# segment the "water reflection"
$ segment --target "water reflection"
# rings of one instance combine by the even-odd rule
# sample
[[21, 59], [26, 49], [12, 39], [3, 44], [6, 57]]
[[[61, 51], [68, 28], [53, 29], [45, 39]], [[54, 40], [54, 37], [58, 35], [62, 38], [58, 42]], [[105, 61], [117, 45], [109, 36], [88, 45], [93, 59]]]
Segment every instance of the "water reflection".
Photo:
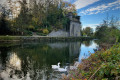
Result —
[[[64, 74], [59, 71], [59, 70], [57, 71], [53, 70], [51, 65], [55, 65], [59, 62], [61, 63], [60, 66], [61, 69], [65, 69], [66, 66], [70, 66], [76, 60], [80, 62], [82, 58], [88, 57], [89, 56], [88, 51], [93, 52], [93, 49], [97, 47], [97, 44], [92, 41], [93, 42], [89, 41], [91, 42], [82, 42], [84, 43], [78, 42], [68, 42], [60, 43], [62, 42], [50, 43], [23, 43], [19, 45], [15, 46], [4, 47], [0, 47], [0, 78], [6, 80], [58, 80], [61, 78], [61, 74]], [[68, 73], [63, 73], [66, 74]]]
[[11, 53], [9, 53], [10, 57], [9, 58], [8, 65], [9, 67], [13, 67], [14, 69], [21, 70], [21, 61], [18, 56], [17, 56], [15, 52]]
[[[94, 50], [98, 49], [99, 45], [98, 47], [98, 44], [93, 41], [88, 42], [84, 41], [81, 45], [81, 50], [79, 56], [79, 61], [80, 63], [82, 59], [88, 58], [91, 54], [95, 52]], [[86, 43], [87, 43], [87, 44], [86, 45]], [[89, 44], [89, 45], [88, 46], [88, 44]]]

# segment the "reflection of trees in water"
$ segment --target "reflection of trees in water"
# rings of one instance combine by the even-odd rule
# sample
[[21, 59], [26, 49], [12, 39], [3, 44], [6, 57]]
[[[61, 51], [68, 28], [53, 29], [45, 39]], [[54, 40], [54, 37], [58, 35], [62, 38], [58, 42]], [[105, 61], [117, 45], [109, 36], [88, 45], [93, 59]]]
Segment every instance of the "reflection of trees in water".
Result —
[[83, 61], [81, 60], [84, 59], [88, 58], [91, 54], [96, 52], [98, 50], [99, 46], [96, 42], [95, 44], [95, 40], [94, 40], [87, 42], [87, 44], [86, 46], [86, 41], [83, 41], [83, 44], [81, 46], [81, 51], [79, 57], [79, 62]]
[[[57, 48], [54, 44], [54, 47], [49, 46], [51, 45], [45, 44], [23, 44], [19, 46], [11, 48], [7, 50], [7, 47], [6, 50], [2, 50], [5, 51], [1, 53], [5, 53], [7, 54], [2, 54], [1, 59], [3, 59], [2, 63], [3, 62], [6, 66], [7, 65], [6, 69], [10, 71], [9, 72], [10, 77], [14, 76], [15, 75], [19, 78], [21, 79], [22, 77], [26, 78], [29, 74], [29, 78], [31, 78], [33, 80], [37, 80], [42, 79], [44, 78], [45, 80], [48, 79], [53, 78], [53, 76], [58, 75], [58, 77], [60, 77], [60, 73], [54, 73], [51, 68], [51, 65], [56, 64], [59, 62], [61, 62], [61, 66], [63, 66], [67, 63], [73, 61], [74, 59], [73, 57], [77, 55], [78, 53], [79, 55], [80, 42], [74, 42], [76, 43], [72, 42], [74, 43], [67, 43], [67, 47], [66, 45], [60, 45], [60, 49], [58, 45], [57, 44]], [[7, 62], [6, 64], [6, 60], [8, 60]], [[19, 68], [15, 68], [17, 67], [19, 66]], [[8, 53], [9, 51], [9, 55]], [[55, 76], [54, 78], [56, 78]]]
[[39, 63], [40, 68], [42, 65], [43, 67], [45, 63], [50, 67], [52, 66], [50, 65], [56, 63], [60, 61], [62, 62], [62, 60], [67, 56], [62, 56], [66, 54], [63, 54], [66, 52], [63, 52], [67, 49], [66, 48], [61, 51], [61, 49], [53, 49], [48, 46], [44, 45], [35, 45], [37, 46], [29, 47], [25, 47], [19, 51], [19, 54], [18, 54], [22, 60], [27, 61], [26, 59], [28, 59], [25, 57], [29, 57], [31, 60], [35, 61], [36, 66], [34, 67], [38, 66]]
[[100, 40], [94, 40], [95, 43], [98, 44], [100, 43]]
[[[0, 74], [1, 76], [2, 79], [3, 77], [3, 80], [9, 80], [11, 78], [15, 78], [16, 80], [18, 76], [18, 78], [22, 77], [21, 74], [22, 76], [21, 68], [21, 64], [20, 60], [16, 54], [17, 53], [8, 53], [11, 51], [9, 51], [5, 54], [7, 54], [5, 62], [7, 63], [3, 63], [7, 66], [1, 66], [5, 69], [1, 70]], [[7, 49], [6, 50], [7, 52]], [[2, 53], [1, 52], [1, 54], [2, 54]], [[3, 58], [3, 57], [2, 56], [2, 58]]]
[[50, 71], [51, 73], [51, 65], [54, 64], [58, 63], [59, 61], [61, 62], [65, 62], [69, 59], [68, 50], [67, 48], [58, 49], [57, 48], [55, 49], [52, 48], [47, 45], [23, 45], [22, 47], [18, 48], [17, 48], [13, 51], [17, 51], [17, 54], [21, 60], [22, 64], [22, 71], [23, 71], [25, 75], [24, 75], [25, 77], [28, 71], [29, 71], [31, 75], [30, 76], [33, 80], [38, 78], [38, 80], [44, 78], [48, 78], [50, 77], [47, 77], [51, 75]]
[[[26, 62], [25, 62], [25, 60], [20, 60], [20, 59], [17, 55], [17, 53], [13, 52], [11, 52], [11, 54], [10, 52], [7, 60], [9, 60], [5, 62], [7, 62], [6, 65], [5, 70], [4, 70], [0, 73], [1, 77], [2, 78], [6, 80], [9, 80], [10, 78], [14, 80], [18, 79], [22, 80], [23, 79], [27, 80], [25, 79], [30, 78], [32, 80], [37, 80], [41, 79], [46, 80], [45, 77], [46, 79], [48, 75], [47, 74], [47, 68], [48, 70], [47, 66], [48, 65], [46, 65], [41, 68], [40, 69], [38, 65], [38, 68], [35, 64], [37, 63], [35, 61], [31, 61], [33, 60], [27, 57]], [[22, 62], [24, 62], [26, 63], [22, 63], [24, 65], [21, 65], [21, 61]], [[25, 65], [27, 66], [22, 66]]]
[[9, 54], [8, 62], [7, 60], [7, 66], [12, 67], [17, 70], [21, 70], [21, 61], [15, 52], [11, 53], [7, 53]]
[[89, 47], [92, 43], [92, 41], [88, 40], [89, 41], [85, 41], [81, 42], [86, 45], [85, 46]]
[[0, 53], [0, 59], [2, 66], [6, 67], [4, 66], [6, 66], [6, 62], [7, 58], [8, 54], [7, 56], [8, 51], [10, 51], [10, 48], [8, 47], [0, 47], [0, 51], [1, 55]]

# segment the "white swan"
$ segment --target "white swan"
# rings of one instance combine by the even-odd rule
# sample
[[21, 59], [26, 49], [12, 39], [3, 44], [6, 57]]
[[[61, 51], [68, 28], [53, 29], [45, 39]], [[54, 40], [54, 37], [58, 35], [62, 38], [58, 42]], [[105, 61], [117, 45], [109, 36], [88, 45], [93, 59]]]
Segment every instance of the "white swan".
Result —
[[67, 65], [65, 68], [58, 68], [58, 71], [61, 72], [66, 72], [68, 67]]
[[59, 61], [58, 65], [52, 65], [52, 69], [58, 69], [60, 67], [60, 63]]

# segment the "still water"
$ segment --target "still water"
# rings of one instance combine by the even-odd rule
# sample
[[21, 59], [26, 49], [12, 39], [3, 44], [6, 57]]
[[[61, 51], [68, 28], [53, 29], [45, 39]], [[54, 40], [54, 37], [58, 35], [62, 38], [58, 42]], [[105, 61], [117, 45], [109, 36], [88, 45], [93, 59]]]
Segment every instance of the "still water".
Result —
[[90, 53], [94, 53], [94, 49], [95, 51], [98, 47], [98, 44], [93, 41], [84, 41], [80, 42], [63, 42], [45, 43], [39, 43], [35, 42], [29, 43], [22, 43], [11, 44], [9, 43], [5, 44], [1, 44], [0, 42], [0, 80], [57, 80], [61, 79], [61, 74], [67, 74], [67, 72], [62, 72], [52, 69], [52, 65], [57, 65], [59, 61], [60, 63], [60, 68], [66, 69], [64, 68], [67, 66], [74, 65], [72, 64], [76, 61], [81, 62], [81, 59], [86, 58], [90, 56]]

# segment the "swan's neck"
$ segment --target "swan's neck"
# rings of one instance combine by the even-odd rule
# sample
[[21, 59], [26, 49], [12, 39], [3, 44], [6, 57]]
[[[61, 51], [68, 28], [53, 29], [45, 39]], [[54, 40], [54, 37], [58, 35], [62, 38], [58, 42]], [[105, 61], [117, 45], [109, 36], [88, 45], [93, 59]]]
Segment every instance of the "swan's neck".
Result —
[[60, 64], [57, 65], [60, 66]]

